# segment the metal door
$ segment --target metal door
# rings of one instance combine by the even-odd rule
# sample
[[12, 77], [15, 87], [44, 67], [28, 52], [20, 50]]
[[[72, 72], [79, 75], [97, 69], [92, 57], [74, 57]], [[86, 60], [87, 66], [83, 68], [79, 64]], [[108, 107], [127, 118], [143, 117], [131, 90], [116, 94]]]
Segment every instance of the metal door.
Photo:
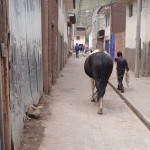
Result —
[[111, 35], [110, 48], [110, 54], [112, 57], [113, 60], [115, 57], [115, 34], [113, 34]]

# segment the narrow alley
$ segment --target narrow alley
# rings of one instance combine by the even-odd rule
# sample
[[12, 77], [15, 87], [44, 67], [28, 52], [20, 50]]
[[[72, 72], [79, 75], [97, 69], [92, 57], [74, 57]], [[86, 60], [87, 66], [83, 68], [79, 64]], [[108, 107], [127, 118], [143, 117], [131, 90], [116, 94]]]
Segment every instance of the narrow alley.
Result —
[[[150, 150], [150, 66], [150, 0], [0, 0], [0, 150]], [[94, 97], [97, 93], [97, 99], [100, 103], [99, 112], [101, 114], [103, 109], [103, 115], [98, 114], [98, 103], [91, 102], [92, 92]], [[91, 88], [90, 76], [93, 80], [93, 84], [97, 89], [95, 95]], [[86, 62], [84, 72], [84, 63], [89, 54], [95, 52]], [[104, 103], [98, 99], [102, 99], [104, 95]], [[106, 93], [104, 92], [107, 84]]]
[[40, 144], [39, 150], [104, 150], [142, 150], [150, 150], [150, 133], [144, 125], [126, 105], [108, 84], [106, 92], [104, 99], [104, 115], [97, 115], [98, 108], [97, 104], [91, 102], [90, 99], [91, 92], [90, 81], [84, 72], [83, 65], [86, 57], [84, 57], [81, 53], [80, 56], [77, 60], [74, 55], [71, 57], [61, 73], [60, 77], [57, 81], [56, 85], [54, 85], [52, 89], [50, 101], [52, 102], [49, 108], [51, 114], [44, 124], [45, 126], [44, 138], [41, 145]]

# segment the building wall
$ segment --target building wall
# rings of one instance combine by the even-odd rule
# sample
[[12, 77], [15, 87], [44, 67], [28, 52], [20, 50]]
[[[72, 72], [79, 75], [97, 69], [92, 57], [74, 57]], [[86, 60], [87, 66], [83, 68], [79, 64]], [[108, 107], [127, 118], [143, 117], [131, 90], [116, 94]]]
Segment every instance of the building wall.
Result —
[[[135, 1], [132, 1], [133, 5], [133, 16], [131, 17], [129, 17], [129, 4], [131, 4], [131, 2], [126, 5], [126, 32], [125, 47], [126, 49], [125, 54], [129, 62], [129, 66], [131, 70], [134, 70], [135, 64], [135, 59], [136, 41], [136, 35], [137, 17], [137, 0], [133, 0]], [[142, 68], [145, 63], [143, 58], [146, 58], [147, 52], [145, 51], [145, 47], [143, 45], [148, 43], [150, 37], [148, 31], [150, 31], [145, 28], [149, 26], [148, 19], [149, 21], [149, 16], [148, 11], [149, 13], [149, 8], [150, 8], [148, 4], [149, 4], [149, 1], [147, 0], [144, 1], [142, 1], [141, 21], [141, 50], [142, 48], [141, 55], [141, 68]], [[143, 71], [140, 73], [143, 74]], [[141, 70], [143, 69], [139, 69]]]
[[92, 38], [92, 31], [89, 35], [89, 48], [92, 49], [92, 41], [93, 43]]
[[110, 24], [107, 28], [106, 26], [105, 28], [104, 31], [105, 29], [105, 34], [106, 40], [109, 40], [110, 38]]
[[126, 5], [123, 3], [122, 3], [116, 2], [118, 3], [114, 3], [112, 6], [111, 18], [113, 21], [111, 23], [111, 32], [112, 34], [117, 33], [125, 32], [126, 16]]
[[41, 1], [42, 9], [41, 7], [42, 11], [42, 55], [43, 53], [42, 58], [43, 58], [42, 60], [44, 65], [43, 66], [43, 77], [44, 75], [43, 82], [43, 90], [47, 95], [49, 92], [49, 88], [50, 86], [48, 81], [49, 79], [48, 60], [48, 47], [49, 49], [48, 42], [48, 27], [49, 29], [48, 24], [48, 8], [49, 10], [48, 4], [48, 0], [43, 0]]
[[[129, 4], [131, 3], [127, 4], [126, 9], [126, 45], [125, 43], [127, 49], [128, 48], [135, 49], [136, 47], [136, 34], [137, 18], [137, 0], [133, 0], [133, 16], [131, 17], [129, 17]], [[142, 44], [145, 41], [146, 37], [145, 34], [146, 36], [146, 16], [147, 2], [145, 1], [144, 0], [142, 5], [141, 20], [141, 41]], [[143, 44], [142, 45], [141, 43], [142, 48], [143, 48]]]
[[[85, 45], [85, 35], [81, 35], [76, 33], [74, 39], [74, 44], [76, 44], [76, 43]], [[77, 41], [76, 36], [80, 36], [80, 40], [78, 40]]]
[[100, 25], [99, 20], [99, 15], [97, 13], [98, 9], [96, 9], [92, 17], [92, 42], [93, 40], [92, 45], [93, 49], [96, 49], [97, 45], [97, 33], [99, 29], [99, 23]]
[[124, 52], [123, 53], [124, 56], [125, 52], [125, 32], [121, 32], [119, 33], [115, 33], [115, 38], [116, 36], [115, 40], [116, 38], [115, 45], [115, 56], [118, 56], [116, 55], [118, 51]]
[[42, 47], [41, 24], [41, 0], [12, 0], [9, 3], [9, 9], [10, 39], [10, 99], [11, 107], [12, 129], [12, 134], [14, 149], [17, 149], [19, 146], [20, 140], [24, 125], [23, 121], [28, 107], [33, 103], [37, 104], [43, 92], [42, 61]]
[[111, 34], [115, 34], [115, 57], [118, 51], [122, 51], [124, 55], [125, 51], [125, 33], [126, 17], [126, 5], [123, 3], [114, 3], [112, 6], [111, 18], [113, 21], [111, 23]]
[[126, 48], [135, 49], [136, 43], [135, 39], [136, 35], [136, 19], [137, 21], [136, 17], [137, 19], [136, 10], [137, 12], [136, 8], [137, 10], [136, 4], [136, 0], [134, 0], [133, 3], [133, 16], [131, 17], [129, 17], [129, 6], [127, 3], [126, 10], [126, 40], [125, 44]]
[[66, 4], [64, 0], [58, 0], [59, 5], [58, 8], [58, 71], [60, 72], [64, 66], [66, 61], [67, 61], [66, 58], [67, 60], [68, 51], [67, 47], [68, 47], [67, 26], [67, 11]]
[[146, 41], [149, 42], [150, 40], [150, 32], [149, 28], [150, 22], [150, 1], [148, 0], [146, 0], [147, 4], [146, 7], [147, 5], [146, 14]]
[[48, 94], [50, 93], [52, 84], [55, 83], [56, 79], [58, 75], [58, 69], [57, 46], [57, 42], [58, 24], [58, 5], [56, 1], [50, 0], [43, 0], [41, 1], [42, 7], [42, 44], [43, 62], [43, 76], [44, 76], [43, 80], [44, 86], [43, 88], [45, 93]]
[[[105, 36], [107, 39], [108, 41], [110, 39], [110, 35], [111, 31], [110, 32], [111, 29], [111, 14], [109, 10], [108, 12], [104, 14], [104, 24]], [[109, 19], [109, 24], [110, 25], [106, 26], [106, 15], [109, 15], [110, 16]]]
[[49, 35], [48, 40], [49, 46], [48, 50], [49, 52], [48, 56], [49, 62], [48, 66], [49, 64], [49, 85], [53, 84], [55, 83], [58, 76], [58, 61], [57, 54], [58, 56], [57, 43], [58, 26], [58, 5], [56, 0], [55, 1], [53, 0], [49, 0], [49, 29], [48, 33]]

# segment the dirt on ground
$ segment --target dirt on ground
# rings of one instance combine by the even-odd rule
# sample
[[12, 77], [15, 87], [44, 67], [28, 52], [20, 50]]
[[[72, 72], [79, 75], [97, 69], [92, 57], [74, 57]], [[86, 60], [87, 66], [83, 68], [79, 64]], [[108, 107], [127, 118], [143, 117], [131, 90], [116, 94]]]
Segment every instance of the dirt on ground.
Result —
[[38, 119], [32, 118], [27, 116], [25, 120], [24, 128], [24, 132], [22, 137], [20, 149], [18, 150], [37, 150], [41, 143], [43, 138], [44, 138], [44, 129], [45, 131], [44, 121], [50, 117], [51, 113], [48, 108], [50, 104], [50, 96], [44, 95], [43, 95], [39, 102], [39, 104], [35, 107], [38, 107], [41, 111], [40, 117]]

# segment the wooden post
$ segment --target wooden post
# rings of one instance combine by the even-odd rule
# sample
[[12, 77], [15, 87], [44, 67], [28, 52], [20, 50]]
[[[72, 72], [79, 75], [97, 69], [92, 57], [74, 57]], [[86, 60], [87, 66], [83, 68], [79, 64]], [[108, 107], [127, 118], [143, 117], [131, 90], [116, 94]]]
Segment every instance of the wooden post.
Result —
[[0, 0], [0, 4], [2, 8], [1, 10], [0, 8], [0, 20], [1, 18], [0, 27], [0, 36], [1, 54], [2, 54], [0, 60], [0, 101], [2, 102], [0, 102], [2, 109], [1, 108], [1, 113], [3, 121], [1, 127], [2, 125], [2, 129], [1, 130], [3, 134], [3, 138], [4, 144], [2, 148], [2, 150], [11, 150], [11, 132], [10, 115], [10, 109], [9, 92], [9, 69], [8, 65], [9, 55], [9, 44], [8, 21], [8, 0]]
[[135, 77], [138, 78], [139, 78], [140, 64], [140, 59], [141, 55], [140, 57], [141, 49], [141, 42], [140, 38], [141, 26], [141, 6], [142, 0], [137, 0], [138, 3], [137, 8], [137, 21], [136, 36], [136, 45], [135, 60]]

